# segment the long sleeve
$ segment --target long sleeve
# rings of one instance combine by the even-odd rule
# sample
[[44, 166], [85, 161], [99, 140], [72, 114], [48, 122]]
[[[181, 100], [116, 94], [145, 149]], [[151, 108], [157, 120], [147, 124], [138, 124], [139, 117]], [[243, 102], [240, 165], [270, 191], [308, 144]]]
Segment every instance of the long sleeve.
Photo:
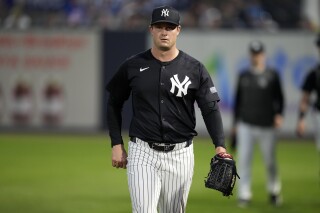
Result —
[[107, 85], [107, 89], [110, 95], [107, 104], [107, 122], [109, 130], [109, 134], [111, 139], [111, 145], [113, 146], [119, 144], [123, 144], [123, 140], [121, 135], [122, 123], [122, 110], [124, 103], [129, 97], [131, 92], [131, 88], [129, 86], [129, 82], [127, 76], [127, 72], [126, 65], [124, 62], [118, 71]]
[[240, 114], [240, 104], [241, 96], [240, 98], [241, 93], [241, 89], [240, 84], [241, 77], [239, 77], [237, 85], [236, 90], [234, 101], [233, 112], [234, 110], [233, 124], [235, 125], [239, 118]]
[[275, 92], [276, 95], [275, 100], [275, 109], [277, 114], [283, 114], [284, 108], [284, 97], [283, 92], [281, 87], [281, 83], [278, 75], [277, 74], [275, 85], [276, 83], [275, 87], [276, 91]]
[[215, 146], [215, 147], [222, 146], [220, 147], [225, 147], [225, 143], [224, 141], [225, 139], [222, 120], [221, 115], [217, 101], [213, 101], [201, 107], [200, 107], [205, 124], [208, 132]]
[[122, 119], [122, 113], [123, 103], [121, 104], [117, 104], [115, 100], [115, 98], [110, 95], [108, 100], [107, 107], [107, 122], [109, 129], [109, 133], [111, 140], [111, 145], [113, 146], [119, 144], [123, 144], [123, 140], [121, 135]]

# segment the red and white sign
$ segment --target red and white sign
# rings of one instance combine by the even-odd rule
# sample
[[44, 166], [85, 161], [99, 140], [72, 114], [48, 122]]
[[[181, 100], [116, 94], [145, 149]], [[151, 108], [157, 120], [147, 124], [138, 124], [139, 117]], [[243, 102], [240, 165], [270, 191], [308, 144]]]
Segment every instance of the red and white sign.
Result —
[[95, 128], [99, 125], [100, 87], [99, 80], [100, 68], [99, 53], [100, 46], [98, 36], [99, 34], [95, 32], [88, 32], [68, 31], [64, 32], [52, 31], [33, 31], [29, 32], [0, 32], [0, 114], [2, 115], [0, 121], [0, 126], [10, 127], [17, 125], [25, 125], [33, 127], [54, 126], [58, 126], [70, 128]]

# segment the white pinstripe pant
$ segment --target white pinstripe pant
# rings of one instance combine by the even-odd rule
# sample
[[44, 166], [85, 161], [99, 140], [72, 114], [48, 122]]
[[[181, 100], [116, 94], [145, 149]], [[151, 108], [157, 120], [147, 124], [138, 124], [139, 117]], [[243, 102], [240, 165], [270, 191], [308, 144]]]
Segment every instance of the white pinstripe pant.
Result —
[[193, 143], [189, 147], [185, 147], [186, 143], [177, 144], [174, 150], [167, 152], [162, 152], [151, 149], [147, 143], [137, 139], [136, 143], [129, 141], [127, 170], [128, 182], [132, 206], [132, 211], [135, 213], [157, 213], [157, 209], [162, 213], [181, 213], [185, 212], [188, 195], [192, 181], [194, 164]]

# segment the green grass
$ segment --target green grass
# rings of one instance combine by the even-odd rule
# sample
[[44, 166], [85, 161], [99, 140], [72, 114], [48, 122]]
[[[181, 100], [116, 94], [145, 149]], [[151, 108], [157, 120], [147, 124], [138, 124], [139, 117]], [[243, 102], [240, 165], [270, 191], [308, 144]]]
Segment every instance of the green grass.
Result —
[[[0, 213], [91, 213], [108, 212], [112, 213], [121, 212], [126, 213], [131, 212], [131, 207], [125, 170], [112, 168], [111, 163], [111, 152], [110, 143], [107, 136], [100, 135], [84, 136], [54, 135], [6, 134], [2, 133], [0, 137]], [[217, 191], [206, 189], [203, 181], [208, 172], [210, 159], [214, 152], [212, 144], [207, 139], [195, 138], [195, 151], [196, 161], [194, 178], [188, 201], [187, 212], [230, 212], [234, 213], [241, 212], [258, 213], [270, 212], [281, 213], [285, 212], [302, 213], [320, 212], [320, 195], [319, 158], [315, 150], [315, 145], [307, 141], [301, 142], [292, 142], [286, 141], [279, 143], [277, 153], [283, 188], [284, 205], [278, 208], [270, 207], [265, 187], [265, 172], [259, 149], [256, 149], [253, 166], [253, 199], [251, 205], [245, 209], [237, 208], [236, 196], [228, 198], [224, 197]]]

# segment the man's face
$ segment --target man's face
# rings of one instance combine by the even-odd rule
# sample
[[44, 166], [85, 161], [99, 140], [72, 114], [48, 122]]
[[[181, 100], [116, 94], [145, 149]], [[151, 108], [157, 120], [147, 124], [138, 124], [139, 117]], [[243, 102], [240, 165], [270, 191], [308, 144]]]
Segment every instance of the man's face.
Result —
[[265, 54], [262, 52], [258, 53], [252, 53], [250, 54], [251, 62], [252, 66], [256, 66], [260, 64], [264, 64], [265, 62]]
[[149, 30], [153, 38], [153, 42], [155, 46], [156, 47], [161, 50], [163, 51], [167, 51], [171, 49], [176, 43], [177, 37], [179, 35], [181, 27], [173, 24], [167, 23], [157, 23], [152, 25], [151, 25]]

